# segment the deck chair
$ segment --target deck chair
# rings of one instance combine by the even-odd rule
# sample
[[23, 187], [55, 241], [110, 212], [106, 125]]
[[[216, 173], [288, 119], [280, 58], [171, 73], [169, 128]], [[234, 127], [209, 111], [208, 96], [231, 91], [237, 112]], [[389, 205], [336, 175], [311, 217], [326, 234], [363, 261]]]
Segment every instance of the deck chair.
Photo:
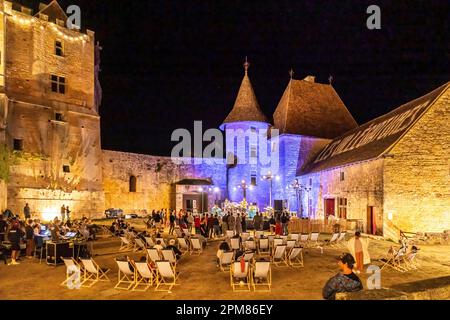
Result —
[[155, 271], [151, 268], [147, 262], [133, 262], [136, 272], [136, 281], [132, 291], [147, 291], [153, 284], [155, 277]]
[[177, 237], [179, 238], [182, 237], [182, 233], [181, 229], [177, 228], [175, 228], [175, 232]]
[[176, 255], [172, 249], [165, 249], [161, 251], [163, 252], [162, 253], [163, 259], [169, 261], [172, 265], [174, 269], [176, 269], [177, 261]]
[[116, 237], [116, 235], [112, 232], [111, 231], [107, 226], [103, 225], [100, 227], [102, 228], [103, 234], [107, 235], [105, 236]]
[[152, 238], [150, 237], [145, 237], [146, 243], [148, 247], [152, 248], [155, 244]]
[[232, 238], [234, 235], [234, 231], [232, 230], [227, 230], [226, 233], [226, 237], [228, 238]]
[[200, 255], [203, 251], [202, 245], [199, 238], [191, 238], [191, 253], [189, 254], [194, 255], [192, 254]]
[[100, 281], [110, 281], [107, 274], [111, 269], [102, 268], [91, 258], [89, 259], [80, 259], [82, 265], [84, 270], [82, 280], [82, 287], [91, 287]]
[[[251, 274], [251, 283], [255, 292], [271, 292], [272, 276], [270, 265], [270, 262], [256, 262], [255, 265], [253, 272]], [[261, 287], [266, 288], [264, 289], [258, 289], [256, 288]]]
[[231, 238], [230, 241], [231, 245], [231, 249], [234, 250], [239, 250], [240, 248], [240, 239], [238, 238]]
[[308, 245], [313, 246], [320, 244], [318, 242], [318, 241], [320, 233], [316, 232], [312, 233], [311, 232], [310, 238], [308, 242]]
[[280, 238], [276, 238], [273, 240], [272, 247], [272, 253], [278, 245], [283, 245], [283, 240]]
[[250, 265], [252, 265], [254, 261], [255, 253], [253, 251], [249, 251], [244, 254], [244, 259], [245, 261], [250, 263]]
[[135, 252], [144, 251], [145, 253], [146, 247], [146, 246], [143, 240], [139, 238], [135, 238], [135, 245], [133, 251]]
[[121, 245], [119, 249], [120, 252], [131, 251], [133, 250], [133, 245], [131, 241], [126, 237], [120, 237], [121, 241]]
[[66, 279], [59, 285], [64, 286], [66, 286], [70, 279], [71, 280], [72, 280], [74, 276], [71, 271], [75, 270], [79, 270], [80, 272], [80, 277], [83, 273], [83, 271], [80, 265], [72, 258], [67, 258], [61, 257], [66, 267]]
[[294, 240], [288, 240], [286, 243], [286, 249], [289, 253], [296, 245], [296, 241]]
[[185, 229], [183, 228], [182, 230], [185, 235], [185, 236], [189, 236], [191, 233], [190, 234], [189, 229]]
[[288, 237], [289, 236], [285, 236], [281, 235], [280, 238], [282, 239], [282, 243], [283, 245], [287, 243]]
[[345, 241], [346, 232], [341, 232], [338, 239], [337, 238], [336, 244], [343, 244]]
[[417, 270], [419, 266], [417, 262], [416, 255], [417, 257], [418, 251], [411, 251], [405, 255], [403, 259], [404, 265], [408, 270]]
[[114, 289], [123, 290], [129, 291], [132, 287], [134, 287], [136, 283], [136, 271], [131, 269], [128, 260], [124, 261], [125, 260], [117, 260], [116, 258], [116, 262], [118, 266], [118, 281]]
[[256, 248], [255, 241], [251, 240], [247, 240], [246, 242], [245, 240], [244, 246], [246, 250], [256, 250]]
[[325, 244], [329, 246], [332, 246], [336, 245], [340, 235], [340, 233], [333, 233], [332, 238], [331, 236], [330, 240], [326, 240]]
[[297, 242], [299, 241], [299, 234], [295, 233], [289, 235], [291, 241], [292, 240], [293, 240]]
[[303, 260], [303, 255], [302, 253], [303, 249], [299, 247], [294, 247], [290, 252], [288, 255], [288, 259], [287, 261], [289, 266], [294, 267], [304, 267]]
[[264, 231], [255, 231], [255, 238], [258, 239], [264, 234]]
[[155, 241], [156, 244], [159, 240], [161, 245], [164, 249], [166, 246], [167, 246], [163, 238], [156, 238]]
[[269, 240], [268, 238], [261, 238], [259, 239], [258, 250], [258, 254], [261, 255], [270, 255], [270, 251]]
[[234, 256], [234, 252], [232, 251], [228, 252], [224, 252], [221, 256], [219, 260], [219, 266], [222, 272], [228, 271], [233, 261]]
[[172, 286], [178, 285], [177, 281], [178, 279], [178, 275], [172, 266], [169, 261], [156, 261], [157, 270], [156, 285], [155, 291], [159, 291], [171, 293]]
[[380, 261], [384, 262], [383, 266], [381, 268], [382, 271], [385, 267], [389, 267], [395, 270], [403, 273], [404, 272], [409, 271], [402, 265], [403, 263], [403, 258], [406, 253], [406, 247], [404, 248], [400, 248], [397, 252], [392, 245], [388, 251], [388, 252], [384, 258], [380, 259]]
[[307, 245], [309, 238], [309, 234], [302, 234], [300, 235], [299, 244], [301, 244], [303, 246], [307, 246]]
[[183, 255], [188, 254], [190, 249], [188, 244], [185, 238], [180, 237], [179, 239], [178, 237], [178, 247], [179, 249], [182, 253]]
[[157, 261], [161, 260], [161, 258], [160, 254], [157, 249], [153, 249], [147, 249], [147, 256], [154, 264]]
[[272, 256], [272, 263], [276, 266], [278, 267], [283, 266], [288, 266], [288, 265], [286, 257], [286, 245], [277, 245]]
[[244, 233], [241, 233], [241, 238], [243, 243], [250, 237], [250, 233], [246, 232], [242, 232]]
[[251, 291], [250, 274], [249, 262], [245, 262], [245, 265], [243, 273], [241, 267], [241, 262], [235, 262], [231, 264], [230, 273], [230, 283], [234, 292], [246, 292]]

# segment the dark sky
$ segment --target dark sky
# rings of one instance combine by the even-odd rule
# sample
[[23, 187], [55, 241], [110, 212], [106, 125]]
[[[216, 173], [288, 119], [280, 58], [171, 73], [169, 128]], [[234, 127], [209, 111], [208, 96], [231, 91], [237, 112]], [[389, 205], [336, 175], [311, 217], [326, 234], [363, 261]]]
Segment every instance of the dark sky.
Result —
[[[334, 76], [334, 87], [358, 123], [362, 124], [432, 90], [450, 80], [450, 60], [449, 1], [381, 1], [345, 0], [243, 1], [225, 0], [221, 1], [119, 0], [60, 0], [64, 9], [71, 4], [78, 4], [82, 11], [82, 27], [92, 29], [103, 47], [101, 80], [104, 91], [102, 110], [102, 148], [159, 155], [169, 155], [173, 144], [170, 140], [172, 131], [178, 128], [192, 129], [194, 120], [203, 120], [206, 128], [218, 127], [232, 108], [243, 74], [243, 59], [248, 55], [251, 65], [250, 76], [261, 107], [268, 116], [272, 115], [289, 81], [288, 70], [293, 67], [296, 79], [315, 74], [319, 82], [326, 82], [330, 74]], [[372, 4], [380, 5], [382, 15], [382, 30], [369, 31], [366, 27], [367, 7]], [[36, 5], [39, 1], [27, 1]]]

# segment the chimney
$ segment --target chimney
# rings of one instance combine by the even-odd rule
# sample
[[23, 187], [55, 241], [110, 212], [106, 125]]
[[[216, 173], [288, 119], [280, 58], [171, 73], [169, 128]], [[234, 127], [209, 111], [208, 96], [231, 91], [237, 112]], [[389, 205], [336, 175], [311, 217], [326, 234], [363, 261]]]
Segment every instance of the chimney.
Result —
[[315, 76], [308, 76], [303, 80], [305, 81], [312, 82], [310, 83], [315, 83]]

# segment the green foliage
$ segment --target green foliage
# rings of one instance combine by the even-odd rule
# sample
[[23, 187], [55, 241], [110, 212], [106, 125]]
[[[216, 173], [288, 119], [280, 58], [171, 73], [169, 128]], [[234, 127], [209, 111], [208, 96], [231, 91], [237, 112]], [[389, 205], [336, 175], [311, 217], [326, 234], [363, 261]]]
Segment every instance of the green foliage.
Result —
[[8, 148], [6, 144], [0, 144], [0, 180], [7, 182], [9, 181], [9, 169], [11, 160], [10, 157], [10, 153]]

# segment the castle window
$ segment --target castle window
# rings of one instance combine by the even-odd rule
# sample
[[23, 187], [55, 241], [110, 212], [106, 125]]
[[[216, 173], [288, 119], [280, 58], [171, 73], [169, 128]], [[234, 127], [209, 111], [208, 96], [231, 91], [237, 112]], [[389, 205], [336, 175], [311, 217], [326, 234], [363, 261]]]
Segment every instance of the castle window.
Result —
[[312, 178], [310, 178], [309, 181], [309, 185], [312, 186]]
[[250, 129], [252, 133], [256, 133], [256, 127], [250, 127]]
[[251, 145], [253, 146], [250, 146], [250, 157], [253, 158], [257, 158], [257, 147], [255, 145]]
[[63, 172], [66, 173], [70, 173], [70, 166], [68, 165], [64, 165], [63, 168]]
[[129, 192], [131, 193], [135, 193], [137, 189], [137, 179], [134, 175], [130, 176], [129, 183]]
[[60, 113], [55, 113], [55, 120], [58, 121], [62, 121], [60, 122], [64, 121], [63, 119], [63, 115]]
[[257, 184], [257, 173], [256, 171], [252, 171], [251, 176], [251, 184], [252, 186], [256, 186]]
[[14, 139], [13, 142], [13, 149], [16, 151], [22, 151], [23, 149], [23, 140], [21, 139]]
[[64, 52], [63, 45], [62, 41], [58, 40], [56, 40], [55, 43], [55, 55], [63, 57], [64, 56]]
[[340, 181], [344, 181], [345, 179], [345, 173], [344, 172], [340, 172]]
[[312, 199], [309, 198], [308, 201], [308, 216], [311, 217], [312, 217], [313, 213], [312, 204]]
[[66, 92], [66, 79], [63, 77], [58, 76], [54, 75], [51, 75], [51, 88], [52, 92], [63, 94], [67, 93]]
[[345, 219], [347, 219], [347, 199], [345, 198], [339, 198], [338, 203], [338, 218]]

